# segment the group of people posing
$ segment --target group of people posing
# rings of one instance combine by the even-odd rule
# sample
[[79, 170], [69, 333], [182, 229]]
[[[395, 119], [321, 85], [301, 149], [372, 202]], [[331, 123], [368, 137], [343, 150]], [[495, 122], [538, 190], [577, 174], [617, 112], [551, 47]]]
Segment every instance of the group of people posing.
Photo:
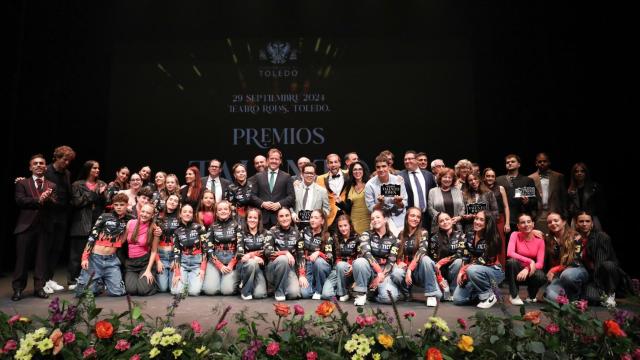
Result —
[[150, 166], [130, 175], [127, 167], [118, 168], [115, 180], [108, 185], [99, 179], [99, 162], [87, 160], [77, 181], [67, 190], [67, 204], [60, 203], [60, 186], [47, 178], [44, 156], [35, 154], [30, 161], [31, 177], [16, 182], [16, 200], [21, 211], [17, 229], [18, 253], [13, 285], [15, 300], [20, 300], [26, 284], [26, 252], [36, 250], [35, 295], [46, 298], [51, 291], [48, 255], [54, 246], [52, 217], [64, 204], [72, 214], [69, 274], [70, 287], [80, 296], [89, 287], [95, 294], [148, 296], [158, 292], [240, 296], [245, 300], [273, 295], [277, 301], [299, 298], [353, 300], [355, 305], [363, 305], [370, 299], [383, 303], [412, 298], [413, 287], [423, 288], [427, 306], [436, 306], [438, 301], [451, 301], [459, 305], [474, 303], [481, 308], [490, 308], [497, 301], [495, 289], [504, 281], [508, 284], [511, 304], [522, 304], [518, 286], [527, 285], [527, 302], [537, 301], [540, 288], [548, 283], [543, 296], [554, 300], [560, 295], [615, 307], [615, 293], [629, 289], [628, 277], [619, 266], [609, 236], [601, 230], [598, 215], [603, 209], [601, 188], [588, 177], [586, 164], [575, 164], [567, 191], [562, 175], [549, 169], [549, 158], [543, 152], [536, 157], [537, 172], [527, 177], [519, 174], [520, 160], [515, 154], [505, 157], [507, 175], [496, 177], [494, 169], [486, 168], [481, 173], [467, 160], [460, 160], [452, 170], [440, 159], [433, 160], [429, 172], [426, 153], [404, 152], [405, 171], [393, 169], [393, 154], [386, 149], [375, 158], [375, 172], [370, 176], [367, 164], [359, 160], [356, 152], [345, 155], [345, 170], [337, 153], [326, 156], [327, 173], [318, 175], [316, 165], [303, 157], [298, 162], [299, 173], [292, 176], [281, 170], [282, 152], [272, 148], [267, 155], [254, 158], [256, 174], [248, 178], [246, 166], [239, 163], [232, 166], [233, 181], [220, 177], [222, 161], [210, 160], [207, 176], [201, 177], [197, 166], [188, 167], [182, 188], [176, 175], [157, 172], [152, 182]]

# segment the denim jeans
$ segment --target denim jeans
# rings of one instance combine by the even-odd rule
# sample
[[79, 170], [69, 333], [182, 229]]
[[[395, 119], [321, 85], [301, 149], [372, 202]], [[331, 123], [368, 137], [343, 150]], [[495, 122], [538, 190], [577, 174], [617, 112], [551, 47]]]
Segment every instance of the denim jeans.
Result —
[[292, 266], [289, 266], [287, 256], [281, 255], [267, 265], [266, 276], [268, 282], [275, 289], [275, 296], [285, 296], [289, 299], [298, 299], [301, 295], [301, 291], [296, 273]]
[[561, 273], [559, 277], [554, 278], [552, 282], [547, 287], [545, 293], [545, 297], [550, 300], [555, 302], [562, 291], [572, 301], [580, 298], [583, 286], [588, 282], [589, 276], [587, 270], [581, 266], [579, 267], [568, 267]]
[[124, 296], [126, 292], [120, 267], [121, 263], [116, 254], [106, 255], [91, 254], [89, 261], [89, 266], [87, 270], [83, 269], [78, 279], [76, 290], [75, 289], [76, 296], [81, 296], [89, 280], [91, 273], [94, 273], [91, 285], [91, 289], [94, 294], [100, 293], [102, 283], [106, 287], [106, 291], [109, 296]]
[[170, 290], [172, 282], [173, 276], [173, 271], [170, 269], [174, 259], [173, 251], [165, 251], [159, 249], [158, 254], [162, 263], [164, 268], [162, 272], [156, 274], [156, 280], [160, 292], [166, 292]]
[[183, 253], [180, 266], [181, 268], [180, 280], [176, 284], [176, 286], [171, 286], [171, 294], [181, 294], [186, 286], [187, 287], [187, 291], [190, 296], [198, 296], [201, 292], [203, 283], [201, 279], [201, 272], [200, 267], [202, 260], [202, 254], [192, 255], [184, 255]]
[[240, 262], [235, 271], [239, 271], [241, 282], [241, 294], [245, 296], [252, 295], [255, 299], [267, 297], [266, 281], [263, 270], [255, 259], [251, 259], [246, 262]]
[[467, 270], [468, 281], [464, 286], [457, 286], [453, 296], [455, 305], [463, 305], [467, 304], [473, 299], [477, 297], [481, 302], [491, 297], [493, 293], [493, 286], [497, 287], [503, 281], [505, 276], [501, 266], [499, 265], [486, 266], [482, 265], [470, 265]]
[[[437, 282], [435, 264], [431, 258], [425, 255], [421, 257], [416, 268], [411, 272], [412, 286], [423, 287], [425, 296], [434, 296], [440, 299], [443, 294]], [[396, 265], [390, 275], [394, 283], [398, 288], [403, 289], [404, 287], [404, 292], [410, 292], [411, 287], [407, 285], [405, 280], [406, 276], [407, 268], [401, 268]]]
[[301, 288], [301, 295], [303, 299], [311, 298], [314, 293], [321, 294], [323, 287], [328, 276], [331, 271], [331, 266], [323, 258], [319, 257], [313, 262], [307, 260], [306, 265], [306, 277], [308, 281], [309, 285], [307, 288]]
[[220, 293], [223, 295], [232, 295], [236, 293], [240, 282], [240, 277], [237, 269], [232, 270], [230, 273], [222, 274], [221, 271], [210, 262], [207, 262], [206, 272], [202, 289], [206, 295], [215, 295]]
[[[353, 264], [353, 274], [356, 285], [354, 288], [355, 291], [361, 293], [367, 293], [370, 283], [376, 275], [368, 261], [363, 258], [357, 258]], [[382, 283], [378, 285], [376, 298], [376, 302], [388, 304], [391, 303], [391, 299], [388, 294], [387, 289], [391, 294], [391, 296], [395, 302], [399, 297], [399, 289], [394, 283], [390, 273]]]
[[334, 270], [330, 273], [325, 282], [321, 293], [323, 299], [331, 299], [335, 296], [340, 297], [348, 294], [350, 286], [353, 282], [353, 272], [348, 277], [346, 274], [351, 268], [351, 264], [340, 260], [336, 265]]

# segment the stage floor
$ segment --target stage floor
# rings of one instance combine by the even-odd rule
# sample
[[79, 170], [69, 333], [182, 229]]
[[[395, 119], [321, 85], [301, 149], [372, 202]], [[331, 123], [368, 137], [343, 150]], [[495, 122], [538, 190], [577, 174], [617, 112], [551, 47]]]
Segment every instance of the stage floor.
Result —
[[[204, 326], [208, 327], [216, 324], [223, 309], [227, 306], [232, 306], [230, 314], [242, 311], [246, 313], [257, 312], [267, 313], [270, 319], [278, 319], [273, 312], [273, 305], [276, 301], [272, 298], [244, 301], [238, 296], [201, 296], [195, 297], [188, 297], [181, 302], [175, 312], [174, 324], [189, 323], [196, 318]], [[75, 302], [73, 291], [61, 291], [51, 295], [50, 299], [41, 299], [33, 296], [31, 276], [23, 300], [15, 302], [11, 300], [12, 291], [10, 274], [5, 274], [0, 280], [0, 310], [11, 315], [18, 314], [29, 316], [36, 315], [47, 318], [49, 301], [55, 297]], [[172, 303], [173, 297], [169, 294], [163, 293], [148, 297], [131, 297], [132, 301], [142, 304], [143, 313], [154, 317], [166, 315], [167, 307]], [[402, 301], [397, 304], [400, 316], [407, 311], [415, 311], [416, 317], [413, 321], [413, 327], [422, 326], [428, 317], [433, 316], [434, 308], [429, 308], [425, 306], [423, 294], [418, 291], [413, 293], [414, 301], [407, 302]], [[445, 319], [452, 329], [458, 328], [455, 321], [459, 318], [467, 319], [478, 311], [477, 306], [457, 306], [450, 302], [443, 302], [439, 306], [437, 315]], [[111, 312], [119, 313], [127, 310], [127, 302], [126, 297], [113, 297], [101, 296], [96, 298], [96, 306], [104, 308], [101, 316], [105, 316]], [[286, 300], [290, 306], [297, 304], [302, 305], [307, 313], [313, 313], [321, 300]], [[340, 304], [342, 309], [349, 313], [349, 321], [354, 321], [357, 314], [356, 308], [351, 300]], [[502, 288], [507, 310], [510, 314], [519, 314], [519, 307], [511, 305], [508, 301], [508, 292], [507, 288]], [[368, 302], [364, 309], [368, 311], [369, 307], [379, 308], [393, 316], [392, 306]], [[610, 311], [601, 307], [590, 307], [589, 311], [594, 311], [600, 319], [611, 317]], [[61, 269], [56, 273], [55, 280], [61, 284], [66, 284], [65, 271]], [[487, 311], [497, 315], [501, 314], [501, 307], [497, 304]], [[536, 304], [526, 304], [527, 311], [539, 309], [542, 305]], [[526, 289], [521, 287], [521, 297], [526, 298]], [[403, 319], [403, 323], [408, 330], [408, 322]], [[543, 295], [541, 290], [539, 298]]]

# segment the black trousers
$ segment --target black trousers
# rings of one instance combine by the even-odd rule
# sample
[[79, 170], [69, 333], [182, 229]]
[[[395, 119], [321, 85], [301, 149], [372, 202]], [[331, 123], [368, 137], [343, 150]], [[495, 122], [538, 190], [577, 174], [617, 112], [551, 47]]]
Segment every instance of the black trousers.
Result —
[[527, 284], [528, 297], [532, 299], [536, 297], [538, 291], [547, 281], [545, 274], [540, 270], [536, 270], [533, 275], [529, 276], [525, 281], [521, 282], [517, 281], [517, 274], [524, 269], [524, 268], [517, 259], [509, 258], [506, 264], [505, 279], [508, 284], [511, 297], [514, 298], [519, 295], [519, 284]]
[[69, 260], [68, 265], [68, 284], [75, 284], [78, 277], [79, 277], [81, 269], [81, 261], [82, 253], [86, 245], [88, 237], [88, 236], [71, 236], [70, 239]]
[[54, 215], [52, 221], [53, 231], [52, 231], [50, 243], [48, 267], [46, 275], [46, 280], [52, 279], [60, 258], [62, 251], [67, 240], [68, 230], [68, 212], [58, 214]]
[[151, 255], [148, 253], [140, 258], [127, 258], [125, 265], [126, 270], [124, 278], [127, 293], [131, 295], [148, 296], [155, 294], [158, 290], [155, 280], [156, 271], [156, 267], [152, 266], [151, 272], [153, 276], [153, 281], [150, 285], [146, 278], [141, 276], [145, 271]]
[[613, 294], [619, 286], [621, 282], [621, 272], [618, 265], [614, 262], [610, 261], [603, 261], [599, 266], [594, 273], [590, 273], [590, 279], [585, 288], [585, 296], [590, 304], [598, 304], [602, 301], [601, 296]]
[[28, 230], [16, 235], [16, 260], [12, 283], [13, 290], [21, 290], [26, 287], [28, 272], [32, 261], [35, 257], [34, 282], [34, 290], [38, 290], [44, 287], [47, 277], [50, 242], [51, 233], [41, 224], [34, 224]]

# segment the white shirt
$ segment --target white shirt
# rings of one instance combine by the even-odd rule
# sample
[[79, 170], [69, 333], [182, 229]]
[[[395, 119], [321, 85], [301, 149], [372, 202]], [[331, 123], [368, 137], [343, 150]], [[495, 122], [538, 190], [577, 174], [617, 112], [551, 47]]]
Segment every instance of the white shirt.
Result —
[[314, 199], [314, 192], [312, 186], [313, 188], [314, 183], [308, 186], [307, 185], [303, 183], [303, 192], [302, 194], [303, 198], [301, 199], [304, 199], [304, 193], [308, 187], [308, 192], [306, 206], [303, 202], [304, 209], [302, 210], [314, 210], [312, 206]]
[[213, 178], [209, 176], [207, 181], [206, 188], [214, 192], [215, 196], [215, 199], [216, 203], [221, 201], [222, 199], [222, 191], [220, 179], [219, 177]]
[[[413, 194], [414, 206], [419, 207], [420, 203], [419, 199], [419, 195], [417, 185], [422, 189], [422, 195], [423, 201], [425, 208], [420, 209], [424, 212], [426, 210], [427, 202], [426, 195], [427, 197], [427, 192], [425, 184], [425, 180], [423, 175], [421, 171], [416, 170], [414, 171], [408, 171], [409, 178]], [[418, 180], [419, 184], [416, 184], [415, 181], [414, 173]]]
[[333, 178], [333, 176], [330, 172], [328, 180], [329, 182], [329, 187], [333, 193], [337, 194], [338, 195], [340, 194], [344, 186], [344, 178], [343, 174], [341, 170], [339, 170], [337, 178]]

